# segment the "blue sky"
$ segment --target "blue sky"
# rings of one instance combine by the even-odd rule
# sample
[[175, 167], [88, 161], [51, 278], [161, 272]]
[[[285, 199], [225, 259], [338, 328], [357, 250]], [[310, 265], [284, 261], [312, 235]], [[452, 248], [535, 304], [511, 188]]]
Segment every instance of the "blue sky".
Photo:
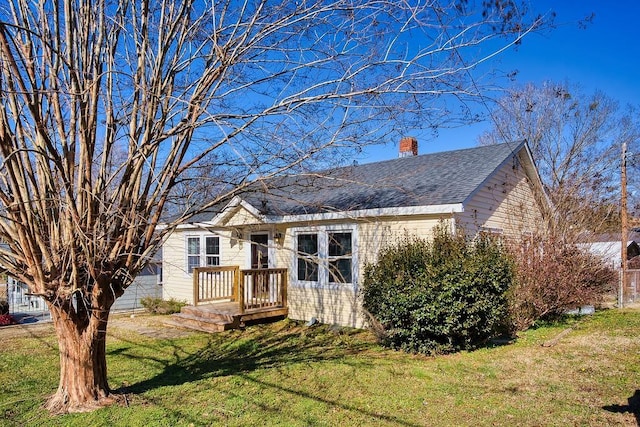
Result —
[[[594, 0], [582, 1], [571, 0], [567, 1], [532, 0], [533, 7], [541, 13], [555, 11], [557, 27], [549, 32], [530, 34], [517, 49], [505, 52], [491, 64], [502, 71], [519, 70], [515, 82], [507, 84], [523, 85], [529, 82], [538, 83], [549, 80], [580, 85], [586, 94], [599, 89], [622, 104], [640, 105], [640, 1], [635, 0], [613, 1]], [[418, 137], [420, 154], [453, 149], [473, 147], [477, 144], [477, 136], [490, 126], [487, 122], [455, 129], [439, 130], [439, 135], [435, 140], [427, 130], [416, 129], [412, 135]], [[394, 141], [387, 144], [368, 148], [357, 160], [364, 163], [397, 157], [398, 142]], [[592, 13], [596, 15], [587, 29], [580, 29], [576, 22]]]

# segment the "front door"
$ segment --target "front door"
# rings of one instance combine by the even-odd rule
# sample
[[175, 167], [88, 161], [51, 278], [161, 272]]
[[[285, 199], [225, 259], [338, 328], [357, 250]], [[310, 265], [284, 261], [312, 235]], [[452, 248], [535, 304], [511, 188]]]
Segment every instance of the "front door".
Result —
[[[268, 253], [268, 234], [251, 234], [251, 269], [265, 269], [269, 268]], [[268, 274], [253, 272], [251, 276], [248, 289], [249, 295], [249, 300], [258, 304], [267, 300], [269, 296], [269, 283]], [[251, 301], [249, 305], [251, 306]]]
[[251, 269], [269, 268], [268, 251], [268, 234], [251, 234]]

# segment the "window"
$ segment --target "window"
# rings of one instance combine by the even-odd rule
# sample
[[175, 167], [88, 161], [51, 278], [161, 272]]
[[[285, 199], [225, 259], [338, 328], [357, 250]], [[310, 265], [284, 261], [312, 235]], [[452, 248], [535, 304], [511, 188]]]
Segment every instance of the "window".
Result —
[[494, 239], [500, 242], [504, 241], [503, 240], [503, 229], [501, 228], [482, 226], [479, 231], [477, 237], [482, 236], [487, 238]]
[[206, 266], [220, 266], [220, 248], [219, 237], [209, 236], [205, 238], [206, 245], [205, 243], [206, 254], [205, 252], [206, 258]]
[[[190, 275], [194, 268], [202, 266], [216, 266], [220, 265], [220, 241], [218, 236], [189, 236], [187, 239], [187, 271]], [[204, 259], [204, 263], [200, 261]]]
[[297, 276], [298, 280], [316, 282], [318, 281], [318, 263], [317, 259], [318, 253], [318, 234], [299, 234], [297, 237], [298, 252], [297, 261]]
[[330, 233], [328, 234], [329, 244], [328, 252], [329, 272], [329, 283], [352, 283], [352, 238], [350, 232]]
[[353, 250], [354, 246], [355, 227], [348, 226], [343, 229], [328, 229], [324, 227], [315, 227], [312, 233], [307, 229], [302, 229], [296, 235], [296, 248], [297, 252], [295, 256], [296, 267], [294, 280], [299, 284], [306, 286], [335, 286], [354, 283], [355, 274], [354, 269], [355, 263]]
[[500, 236], [504, 233], [502, 228], [491, 227], [485, 226], [481, 226], [479, 232], [487, 235]]
[[188, 273], [192, 273], [194, 268], [200, 266], [200, 237], [187, 237], [187, 269]]

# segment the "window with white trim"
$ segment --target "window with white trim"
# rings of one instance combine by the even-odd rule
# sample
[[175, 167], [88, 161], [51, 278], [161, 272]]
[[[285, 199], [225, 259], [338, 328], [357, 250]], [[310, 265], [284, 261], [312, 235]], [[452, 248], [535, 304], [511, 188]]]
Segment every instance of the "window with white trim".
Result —
[[194, 268], [202, 266], [216, 266], [220, 265], [220, 240], [218, 236], [188, 236], [186, 240], [186, 246], [187, 252], [186, 256], [187, 266], [187, 272], [191, 274]]
[[328, 232], [328, 255], [329, 277], [329, 283], [352, 283], [352, 232]]
[[219, 237], [215, 236], [205, 236], [205, 266], [220, 266], [220, 242]]
[[355, 226], [348, 226], [340, 228], [316, 227], [308, 229], [301, 228], [295, 231], [295, 240], [296, 246], [294, 282], [299, 285], [310, 286], [340, 286], [354, 283], [356, 263], [354, 259], [355, 235]]
[[297, 234], [297, 250], [298, 254], [297, 259], [297, 278], [299, 281], [312, 282], [318, 282], [318, 237], [317, 233]]
[[200, 266], [200, 237], [187, 237], [187, 271], [189, 274], [192, 273], [194, 268]]

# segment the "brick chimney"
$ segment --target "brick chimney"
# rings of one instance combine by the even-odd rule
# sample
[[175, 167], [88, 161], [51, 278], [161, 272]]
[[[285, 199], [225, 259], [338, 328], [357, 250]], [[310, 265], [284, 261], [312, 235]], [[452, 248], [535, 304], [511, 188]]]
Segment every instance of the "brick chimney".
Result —
[[418, 142], [416, 138], [412, 137], [403, 137], [400, 142], [399, 153], [400, 158], [404, 157], [417, 156], [418, 154]]

